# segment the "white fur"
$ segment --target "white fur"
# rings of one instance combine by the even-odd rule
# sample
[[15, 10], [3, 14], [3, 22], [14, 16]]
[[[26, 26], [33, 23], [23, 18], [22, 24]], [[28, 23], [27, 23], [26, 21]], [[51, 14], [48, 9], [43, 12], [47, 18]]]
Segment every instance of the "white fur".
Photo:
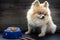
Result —
[[[57, 26], [53, 23], [51, 16], [51, 13], [49, 7], [47, 7], [48, 13], [49, 14], [48, 19], [43, 20], [37, 19], [39, 18], [32, 19], [31, 16], [33, 13], [33, 9], [34, 5], [33, 4], [29, 10], [28, 9], [27, 16], [28, 27], [28, 31], [26, 32], [25, 33], [25, 34], [29, 34], [33, 28], [34, 29], [36, 27], [40, 27], [41, 29], [41, 33], [37, 36], [41, 36], [39, 37], [44, 36], [45, 36], [45, 34], [47, 30], [50, 31], [52, 32], [50, 33], [55, 33], [56, 29]], [[49, 21], [50, 19], [51, 23], [47, 24]], [[34, 27], [31, 27], [32, 26]]]

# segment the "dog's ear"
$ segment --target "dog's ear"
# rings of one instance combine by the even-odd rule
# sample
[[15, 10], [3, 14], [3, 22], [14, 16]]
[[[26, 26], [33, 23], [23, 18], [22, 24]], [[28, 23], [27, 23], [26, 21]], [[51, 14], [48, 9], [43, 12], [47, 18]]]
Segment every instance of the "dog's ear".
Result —
[[44, 7], [49, 7], [49, 4], [46, 0], [43, 4]]
[[35, 0], [32, 4], [34, 7], [41, 5], [40, 4], [39, 0]]

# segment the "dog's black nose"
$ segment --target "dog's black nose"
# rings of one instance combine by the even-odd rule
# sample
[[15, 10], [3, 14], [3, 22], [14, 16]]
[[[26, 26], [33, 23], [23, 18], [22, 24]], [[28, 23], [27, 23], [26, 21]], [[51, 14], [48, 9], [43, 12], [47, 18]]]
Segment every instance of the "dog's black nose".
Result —
[[41, 19], [44, 19], [44, 17], [43, 15]]

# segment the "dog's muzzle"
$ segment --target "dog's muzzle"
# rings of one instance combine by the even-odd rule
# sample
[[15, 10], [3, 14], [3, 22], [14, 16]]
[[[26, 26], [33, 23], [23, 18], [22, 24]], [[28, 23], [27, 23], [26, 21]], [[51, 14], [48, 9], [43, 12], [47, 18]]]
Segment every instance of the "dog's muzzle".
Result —
[[41, 17], [37, 17], [40, 19], [44, 19], [46, 17], [43, 16]]
[[41, 19], [44, 19], [45, 17], [43, 15]]

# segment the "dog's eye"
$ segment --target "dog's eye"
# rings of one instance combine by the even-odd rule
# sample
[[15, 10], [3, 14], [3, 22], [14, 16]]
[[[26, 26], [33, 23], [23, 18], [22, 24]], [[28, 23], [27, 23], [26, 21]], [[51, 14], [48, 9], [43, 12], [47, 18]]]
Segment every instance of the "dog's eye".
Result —
[[38, 14], [43, 14], [40, 12], [38, 12]]
[[44, 14], [45, 16], [47, 15], [45, 14]]

